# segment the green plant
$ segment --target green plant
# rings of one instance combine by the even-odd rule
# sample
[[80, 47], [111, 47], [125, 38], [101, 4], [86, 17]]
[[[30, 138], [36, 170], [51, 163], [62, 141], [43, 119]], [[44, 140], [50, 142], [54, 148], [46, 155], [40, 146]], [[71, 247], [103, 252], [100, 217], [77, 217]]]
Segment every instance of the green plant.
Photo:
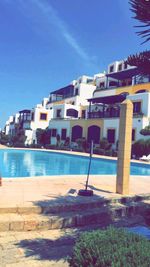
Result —
[[20, 128], [16, 129], [15, 135], [11, 136], [10, 139], [10, 145], [14, 146], [15, 147], [23, 147], [25, 146], [25, 142], [27, 137], [25, 134], [25, 130], [23, 129], [18, 129]]
[[57, 142], [56, 145], [58, 148], [60, 145], [60, 143], [61, 139], [59, 134], [57, 134], [56, 137]]
[[150, 125], [148, 126], [147, 126], [139, 132], [141, 133], [139, 134], [146, 136], [150, 136]]
[[111, 227], [105, 230], [98, 230], [81, 234], [74, 247], [73, 252], [71, 258], [67, 261], [69, 261], [69, 266], [74, 267], [118, 267], [150, 267], [150, 242], [144, 238], [132, 233], [127, 232], [123, 229], [117, 229]]
[[140, 25], [135, 27], [139, 27], [143, 29], [139, 31], [138, 30], [137, 34], [146, 40], [143, 43], [150, 41], [150, 1], [148, 0], [129, 0], [129, 2], [131, 6], [131, 10], [134, 14], [134, 18], [140, 22]]
[[105, 153], [106, 156], [112, 156], [112, 150], [110, 149], [111, 150], [106, 150]]
[[9, 135], [6, 135], [2, 132], [0, 132], [0, 143], [3, 145], [7, 145], [9, 143], [10, 139]]
[[88, 144], [85, 138], [80, 138], [76, 140], [76, 142], [78, 145], [80, 151], [82, 151], [86, 152], [87, 150]]
[[36, 131], [36, 135], [37, 143], [38, 145], [45, 146], [46, 144], [50, 144], [50, 140], [51, 132], [49, 128], [48, 130], [48, 128], [44, 130], [40, 128], [39, 127]]
[[132, 155], [135, 155], [137, 157], [141, 157], [141, 156], [150, 154], [150, 139], [147, 140], [141, 139], [137, 140], [132, 146]]
[[100, 148], [105, 150], [109, 150], [110, 149], [112, 145], [110, 144], [106, 138], [102, 138], [104, 139], [100, 140]]
[[66, 139], [64, 143], [64, 146], [70, 146], [70, 137], [66, 137]]

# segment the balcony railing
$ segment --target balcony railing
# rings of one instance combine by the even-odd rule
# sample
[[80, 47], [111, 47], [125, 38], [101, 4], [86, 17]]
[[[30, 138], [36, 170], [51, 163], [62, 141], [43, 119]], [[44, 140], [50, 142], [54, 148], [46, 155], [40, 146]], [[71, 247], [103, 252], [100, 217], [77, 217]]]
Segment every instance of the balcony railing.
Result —
[[110, 118], [119, 117], [120, 115], [120, 109], [115, 109], [117, 110], [104, 111], [90, 112], [88, 112], [88, 118], [92, 119], [95, 118]]
[[[88, 112], [88, 119], [103, 118], [119, 118], [120, 116], [120, 110], [118, 109], [119, 110], [108, 111], [100, 112], [102, 111], [92, 112]], [[145, 115], [141, 112], [133, 112], [133, 117], [142, 117]]]

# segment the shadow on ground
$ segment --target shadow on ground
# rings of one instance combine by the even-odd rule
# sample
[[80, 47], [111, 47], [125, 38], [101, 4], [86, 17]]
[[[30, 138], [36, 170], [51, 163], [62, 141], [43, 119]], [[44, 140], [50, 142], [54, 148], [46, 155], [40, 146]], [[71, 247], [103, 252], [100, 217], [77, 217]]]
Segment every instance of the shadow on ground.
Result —
[[74, 238], [70, 236], [65, 236], [55, 240], [53, 240], [45, 238], [30, 239], [30, 240], [27, 239], [23, 240], [16, 244], [17, 247], [22, 248], [25, 250], [25, 257], [31, 257], [37, 260], [41, 260], [45, 261], [46, 260], [50, 260], [57, 261], [62, 260], [66, 261], [68, 256], [70, 256], [72, 251], [73, 246], [75, 242], [75, 238]]

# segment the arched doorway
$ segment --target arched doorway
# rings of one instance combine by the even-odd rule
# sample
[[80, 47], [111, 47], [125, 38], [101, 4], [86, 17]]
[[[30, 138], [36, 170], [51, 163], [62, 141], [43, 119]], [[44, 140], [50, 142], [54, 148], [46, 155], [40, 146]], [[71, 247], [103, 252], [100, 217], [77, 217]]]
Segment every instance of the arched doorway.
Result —
[[82, 136], [83, 128], [81, 126], [77, 125], [73, 127], [72, 128], [72, 134], [71, 141], [74, 142], [78, 139], [81, 138], [82, 138]]
[[101, 131], [100, 127], [96, 126], [97, 125], [93, 125], [89, 127], [88, 128], [88, 134], [87, 139], [88, 143], [91, 143], [91, 140], [93, 140], [95, 144], [99, 144], [100, 140], [100, 131]]

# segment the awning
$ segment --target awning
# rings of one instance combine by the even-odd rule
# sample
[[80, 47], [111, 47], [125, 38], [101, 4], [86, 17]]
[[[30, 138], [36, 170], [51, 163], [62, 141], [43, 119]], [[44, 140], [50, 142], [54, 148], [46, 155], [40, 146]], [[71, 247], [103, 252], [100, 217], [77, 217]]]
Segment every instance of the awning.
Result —
[[27, 109], [19, 111], [19, 113], [31, 113], [31, 110], [28, 110]]
[[73, 91], [74, 87], [73, 85], [69, 85], [67, 86], [54, 91], [50, 92], [50, 94], [59, 94], [57, 95], [61, 94], [59, 95], [63, 94], [66, 94], [70, 92], [71, 91]]
[[107, 74], [105, 75], [108, 77], [113, 78], [117, 80], [123, 80], [132, 78], [134, 76], [138, 75], [140, 73], [139, 69], [135, 67], [136, 68], [127, 69], [119, 72], [115, 72]]
[[108, 96], [104, 97], [100, 97], [88, 99], [88, 102], [91, 102], [92, 104], [96, 103], [111, 104], [119, 103], [123, 102], [126, 98], [127, 94], [121, 94], [117, 95]]

